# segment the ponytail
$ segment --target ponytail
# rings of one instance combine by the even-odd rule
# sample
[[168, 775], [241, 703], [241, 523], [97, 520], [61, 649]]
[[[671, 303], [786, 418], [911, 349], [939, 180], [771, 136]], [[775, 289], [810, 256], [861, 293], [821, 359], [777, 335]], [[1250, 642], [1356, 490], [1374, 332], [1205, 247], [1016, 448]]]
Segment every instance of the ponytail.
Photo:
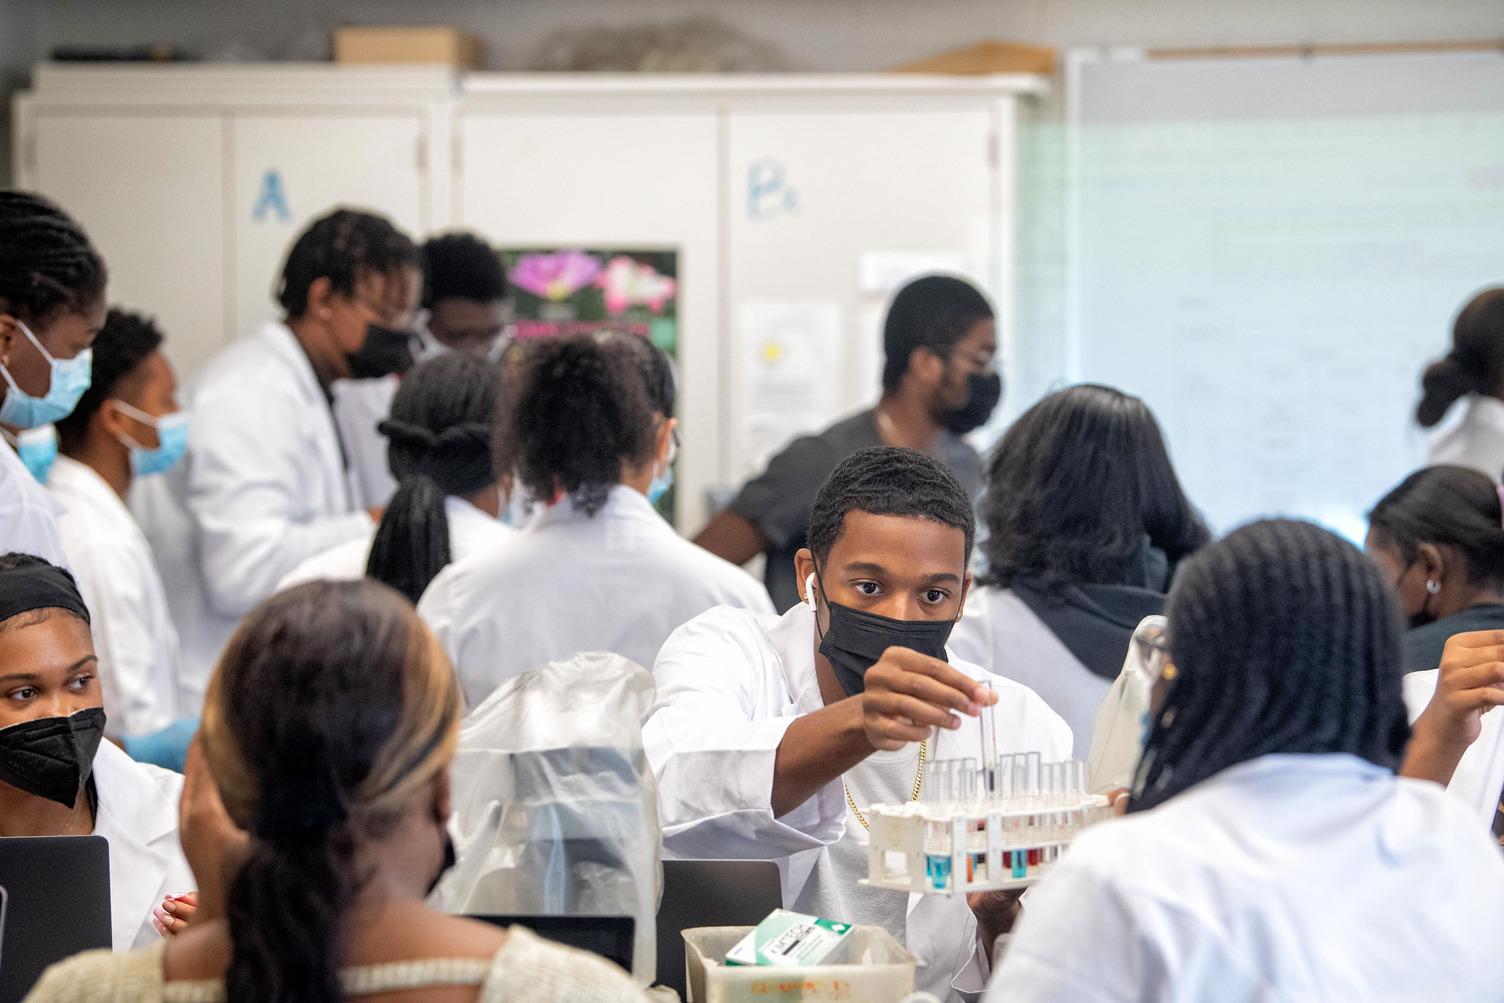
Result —
[[433, 578], [453, 560], [446, 505], [447, 496], [468, 496], [496, 483], [492, 458], [492, 441], [500, 373], [495, 365], [454, 353], [421, 364], [405, 376], [392, 403], [391, 417], [377, 427], [389, 439], [388, 464], [399, 485], [378, 527], [367, 563], [366, 575], [391, 586], [416, 603]]
[[1415, 420], [1422, 428], [1431, 428], [1438, 424], [1456, 400], [1469, 393], [1492, 395], [1504, 391], [1504, 288], [1492, 288], [1479, 293], [1461, 311], [1454, 322], [1452, 350], [1443, 358], [1429, 365], [1422, 374], [1422, 398], [1416, 409]]
[[434, 479], [425, 473], [417, 473], [402, 481], [384, 513], [371, 548], [366, 571], [367, 576], [391, 586], [416, 604], [431, 581], [453, 560], [444, 493]]
[[354, 841], [345, 825], [319, 833], [303, 832], [296, 838], [276, 839], [252, 838], [248, 855], [231, 885], [226, 909], [233, 950], [225, 978], [227, 1003], [342, 1003], [344, 995], [339, 975], [340, 960], [344, 957], [343, 922], [358, 888], [353, 872]]

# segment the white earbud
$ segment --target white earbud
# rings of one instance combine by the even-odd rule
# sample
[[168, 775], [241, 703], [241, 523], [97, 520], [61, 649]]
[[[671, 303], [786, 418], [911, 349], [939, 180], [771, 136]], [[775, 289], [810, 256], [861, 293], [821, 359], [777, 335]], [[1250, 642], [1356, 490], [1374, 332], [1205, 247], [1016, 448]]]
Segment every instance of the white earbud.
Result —
[[805, 590], [803, 598], [803, 602], [812, 612], [817, 610], [814, 593], [816, 577], [813, 571], [807, 578], [805, 584]]

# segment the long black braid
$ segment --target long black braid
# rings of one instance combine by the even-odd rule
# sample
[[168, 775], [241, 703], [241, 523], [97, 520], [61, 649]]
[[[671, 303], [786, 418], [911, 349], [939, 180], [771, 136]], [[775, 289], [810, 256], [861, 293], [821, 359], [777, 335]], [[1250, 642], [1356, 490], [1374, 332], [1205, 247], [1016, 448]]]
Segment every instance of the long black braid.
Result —
[[1400, 620], [1391, 592], [1373, 563], [1349, 543], [1312, 524], [1283, 519], [1252, 523], [1199, 552], [1183, 567], [1167, 600], [1170, 654], [1178, 673], [1153, 724], [1136, 776], [1130, 810], [1147, 810], [1231, 766], [1273, 753], [1349, 753], [1391, 770], [1397, 768], [1409, 734], [1398, 654]]
[[103, 297], [107, 278], [105, 264], [79, 225], [54, 204], [38, 195], [17, 191], [0, 191], [0, 311], [11, 313], [26, 323], [37, 322], [59, 308], [82, 312]]

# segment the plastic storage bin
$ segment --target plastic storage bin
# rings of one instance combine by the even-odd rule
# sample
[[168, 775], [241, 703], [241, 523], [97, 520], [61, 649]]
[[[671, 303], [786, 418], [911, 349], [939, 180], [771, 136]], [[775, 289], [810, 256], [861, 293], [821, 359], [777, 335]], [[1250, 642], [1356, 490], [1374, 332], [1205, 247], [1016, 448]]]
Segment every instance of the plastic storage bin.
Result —
[[856, 1003], [899, 1003], [913, 991], [916, 961], [884, 928], [859, 925], [853, 930], [846, 963], [811, 967], [726, 967], [722, 962], [728, 950], [751, 931], [753, 927], [711, 927], [685, 930], [688, 1003]]

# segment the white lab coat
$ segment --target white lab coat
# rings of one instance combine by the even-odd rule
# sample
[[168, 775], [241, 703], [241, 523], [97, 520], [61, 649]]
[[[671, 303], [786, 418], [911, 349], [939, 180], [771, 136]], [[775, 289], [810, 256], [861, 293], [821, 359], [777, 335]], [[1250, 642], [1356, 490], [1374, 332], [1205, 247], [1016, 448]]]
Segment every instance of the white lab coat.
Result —
[[[1477, 818], [1484, 831], [1490, 830], [1504, 787], [1504, 711], [1495, 711], [1482, 716], [1480, 737], [1466, 750], [1446, 789]], [[1403, 690], [1409, 716], [1412, 723], [1424, 710], [1434, 694], [1440, 672], [1434, 669], [1406, 674], [1403, 679]]]
[[1400, 778], [1352, 755], [1269, 755], [1225, 770], [1151, 811], [1102, 824], [1080, 835], [1055, 871], [1029, 892], [1021, 920], [985, 998], [991, 1003], [1146, 1001], [1388, 1001], [1499, 1000], [1504, 994], [1504, 954], [1498, 947], [1504, 924], [1504, 857], [1474, 820], [1435, 784]]
[[1480, 471], [1497, 483], [1504, 475], [1504, 401], [1488, 395], [1468, 394], [1462, 403], [1464, 409], [1460, 418], [1445, 425], [1430, 439], [1427, 451], [1427, 465], [1446, 464], [1463, 466]]
[[619, 484], [611, 489], [606, 505], [591, 518], [566, 499], [537, 514], [514, 540], [495, 551], [450, 565], [429, 585], [417, 610], [435, 632], [457, 670], [469, 706], [478, 706], [501, 682], [538, 666], [585, 651], [608, 651], [650, 666], [663, 642], [676, 627], [712, 607], [723, 604], [771, 613], [771, 603], [763, 586], [744, 571], [681, 538], [639, 491]]
[[332, 386], [334, 418], [347, 452], [352, 487], [358, 507], [367, 509], [384, 507], [396, 491], [397, 484], [388, 467], [388, 441], [376, 427], [389, 416], [392, 401], [400, 384], [400, 378], [394, 375], [379, 379], [336, 381]]
[[106, 838], [109, 848], [113, 947], [117, 952], [146, 947], [158, 938], [150, 913], [167, 896], [193, 891], [197, 886], [181, 849], [178, 836], [178, 806], [183, 784], [182, 775], [132, 760], [114, 744], [102, 742], [95, 757], [92, 774], [99, 801], [93, 834]]
[[35, 478], [9, 445], [0, 444], [0, 555], [14, 552], [35, 555], [64, 568], [70, 567], [57, 524], [62, 507]]
[[[665, 852], [677, 857], [779, 859], [785, 904], [794, 902], [826, 849], [846, 835], [848, 815], [842, 779], [834, 780], [807, 802], [780, 818], [773, 818], [771, 800], [776, 752], [786, 730], [796, 718], [824, 707], [814, 663], [815, 625], [813, 613], [800, 603], [781, 616], [726, 608], [713, 609], [676, 630], [664, 645], [653, 670], [658, 695], [643, 734], [646, 751], [658, 780]], [[989, 961], [977, 948], [974, 918], [963, 897], [910, 895], [905, 944], [923, 964], [915, 985], [943, 997], [981, 992]], [[1071, 738], [1067, 724], [1025, 687], [952, 657], [951, 666], [975, 678], [991, 680], [999, 694], [995, 712], [1001, 752], [1038, 751], [1046, 762], [1070, 758]], [[931, 759], [977, 758], [981, 740], [978, 718], [963, 717], [961, 729], [939, 732], [931, 741]], [[850, 874], [852, 883], [867, 875]], [[860, 922], [862, 917], [835, 917]]]
[[286, 324], [270, 320], [211, 359], [186, 393], [193, 417], [187, 455], [179, 469], [146, 485], [131, 500], [154, 548], [184, 645], [184, 711], [195, 712], [220, 649], [238, 620], [274, 591], [278, 583], [302, 561], [345, 541], [369, 535], [374, 524], [367, 513], [354, 505], [329, 404], [304, 352]]
[[1074, 744], [1073, 758], [1085, 760], [1091, 743], [1095, 714], [1112, 681], [1090, 672], [1013, 590], [985, 586], [971, 589], [963, 615], [953, 631], [949, 646], [959, 657], [1026, 686], [1040, 696], [1071, 728]]
[[[450, 538], [451, 563], [462, 561], [487, 552], [514, 539], [519, 531], [484, 512], [463, 498], [451, 495], [444, 500]], [[305, 561], [279, 583], [278, 591], [315, 580], [354, 580], [364, 577], [375, 535], [375, 528], [365, 537], [345, 542]]]
[[148, 734], [170, 725], [178, 716], [180, 641], [169, 611], [166, 594], [147, 539], [124, 502], [94, 469], [66, 456], [59, 456], [50, 474], [48, 488], [65, 509], [58, 526], [91, 618], [91, 626], [110, 737]]

